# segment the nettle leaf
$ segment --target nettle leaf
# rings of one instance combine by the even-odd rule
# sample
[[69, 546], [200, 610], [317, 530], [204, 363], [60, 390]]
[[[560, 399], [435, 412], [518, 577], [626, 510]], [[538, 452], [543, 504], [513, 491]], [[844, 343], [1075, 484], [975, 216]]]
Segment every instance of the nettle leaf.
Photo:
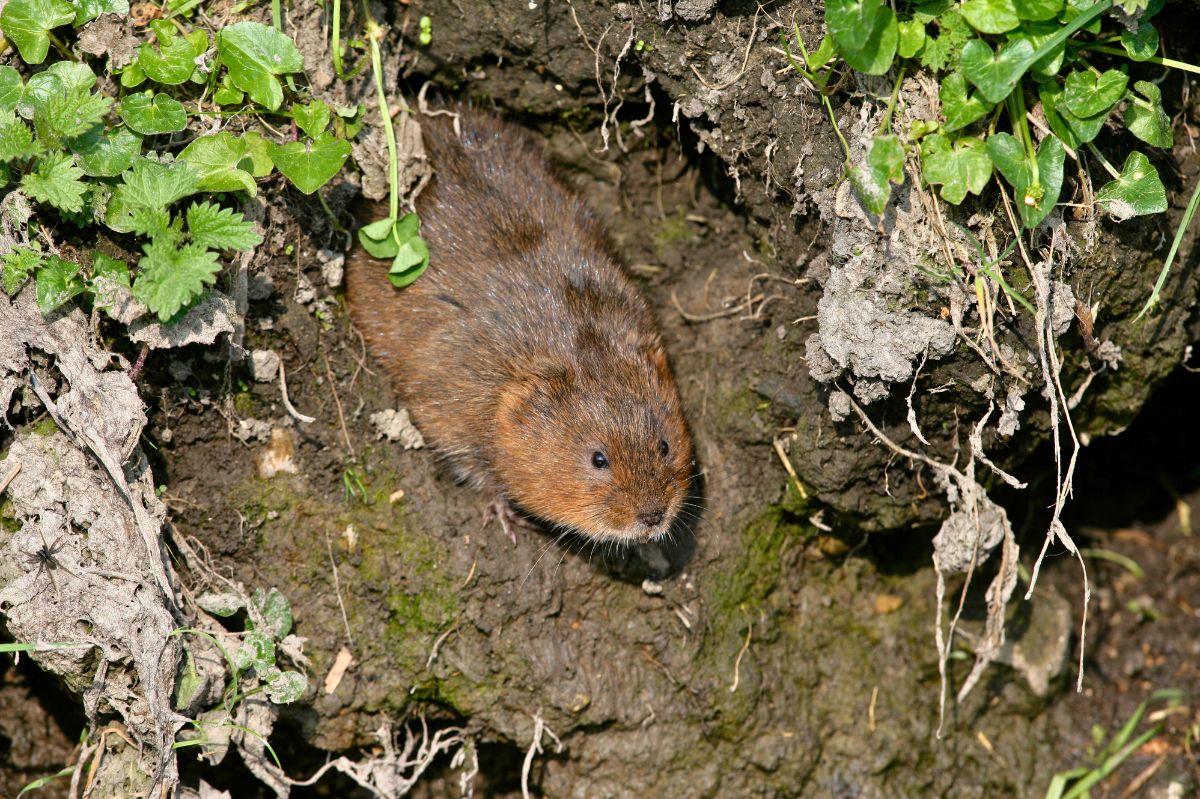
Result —
[[215, 250], [246, 250], [254, 247], [261, 243], [262, 239], [254, 230], [254, 226], [245, 219], [243, 215], [208, 202], [198, 204], [194, 203], [189, 206], [186, 212], [188, 234], [192, 241], [198, 245]]
[[153, 135], [181, 131], [187, 126], [187, 115], [183, 104], [165, 94], [152, 94], [148, 91], [127, 96], [122, 101], [119, 113], [122, 120], [133, 130], [144, 135]]
[[303, 69], [303, 57], [290, 38], [275, 29], [257, 22], [240, 22], [222, 29], [218, 34], [218, 49], [220, 60], [227, 67], [230, 78], [235, 86], [246, 93], [256, 102], [273, 111], [278, 109], [283, 99], [282, 88], [276, 75], [298, 72]]
[[18, 246], [0, 256], [0, 260], [3, 264], [3, 290], [10, 296], [15, 294], [24, 284], [30, 275], [44, 263], [42, 254], [34, 248], [25, 246]]
[[922, 65], [936, 72], [944, 71], [948, 66], [956, 64], [958, 56], [963, 47], [972, 36], [971, 28], [957, 11], [949, 10], [935, 19], [940, 33], [935, 39], [927, 33], [925, 45], [920, 57]]
[[103, 127], [103, 120], [112, 104], [112, 99], [106, 96], [93, 94], [87, 88], [75, 87], [65, 92], [52, 94], [36, 109], [34, 119], [40, 138], [54, 145], [62, 140], [78, 137], [97, 127]]
[[70, 141], [70, 148], [78, 157], [78, 162], [85, 175], [93, 177], [114, 177], [131, 167], [140, 154], [142, 141], [141, 137], [124, 126], [108, 129], [96, 127], [83, 136]]
[[1063, 7], [1065, 0], [1013, 0], [1017, 15], [1023, 20], [1032, 21], [1044, 21], [1054, 19]]
[[283, 671], [276, 668], [270, 669], [263, 675], [265, 686], [264, 690], [267, 697], [273, 704], [288, 704], [301, 698], [307, 688], [307, 678], [303, 674], [293, 671]]
[[984, 98], [993, 103], [1001, 102], [1011, 93], [1020, 79], [1033, 63], [1035, 51], [1031, 43], [1025, 39], [1012, 40], [994, 53], [990, 46], [980, 39], [971, 39], [963, 49], [960, 59], [963, 73], [967, 80], [978, 88]]
[[1159, 34], [1153, 25], [1147, 22], [1142, 22], [1135, 31], [1122, 30], [1120, 41], [1131, 60], [1141, 62], [1153, 57], [1157, 52], [1159, 45]]
[[281, 640], [291, 631], [293, 624], [293, 616], [289, 600], [277, 589], [273, 587], [265, 592], [261, 588], [255, 589], [251, 601], [255, 609], [260, 613], [268, 628], [264, 631], [275, 640]]
[[991, 34], [1002, 34], [1015, 28], [1021, 23], [1013, 0], [968, 0], [960, 7], [960, 12], [971, 26], [982, 33]]
[[81, 267], [77, 264], [72, 263], [51, 255], [46, 258], [45, 265], [38, 270], [36, 281], [36, 296], [39, 309], [45, 316], [50, 314], [75, 297], [84, 292], [86, 288], [79, 274]]
[[897, 50], [899, 33], [896, 15], [882, 0], [829, 0], [826, 4], [826, 23], [841, 55], [851, 67], [866, 74], [884, 74], [890, 67]]
[[198, 191], [196, 174], [186, 162], [160, 163], [144, 157], [134, 162], [132, 168], [122, 174], [122, 183], [117, 186], [109, 203], [105, 221], [110, 228], [118, 232], [131, 232], [136, 228], [140, 230], [168, 228], [168, 222], [158, 222], [137, 212], [144, 211], [159, 214], [158, 220], [168, 216], [167, 208], [175, 202]]
[[993, 109], [995, 104], [981, 99], [979, 93], [968, 94], [968, 84], [961, 72], [955, 72], [943, 79], [939, 93], [939, 97], [945, 119], [944, 129], [948, 132], [958, 130], [983, 117]]
[[0, 111], [11, 111], [15, 110], [25, 91], [20, 75], [12, 66], [0, 65]]
[[139, 273], [133, 287], [133, 295], [140, 300], [165, 323], [199, 297], [206, 287], [213, 284], [220, 269], [216, 253], [193, 243], [179, 246], [168, 240], [157, 238], [143, 245], [144, 256], [138, 262]]
[[1116, 70], [1109, 70], [1098, 76], [1091, 72], [1075, 70], [1068, 75], [1065, 82], [1065, 89], [1059, 104], [1080, 119], [1108, 113], [1124, 96], [1128, 80], [1125, 74]]
[[0, 111], [0, 163], [19, 159], [23, 160], [35, 157], [42, 152], [43, 148], [39, 143], [34, 141], [33, 133], [27, 125], [10, 111]]
[[95, 306], [110, 313], [119, 298], [129, 290], [131, 281], [128, 265], [124, 262], [99, 251], [92, 251], [92, 275], [88, 285], [94, 299]]
[[914, 19], [899, 22], [898, 54], [903, 58], [911, 58], [921, 51], [925, 44], [926, 39], [925, 24]]
[[877, 216], [882, 214], [886, 207], [890, 194], [890, 183], [902, 184], [904, 177], [903, 167], [904, 161], [903, 148], [895, 136], [876, 136], [867, 155], [866, 163], [854, 167], [848, 171], [848, 177], [857, 197], [869, 213]]
[[228, 131], [221, 131], [215, 134], [199, 137], [191, 142], [179, 155], [179, 159], [188, 162], [197, 172], [200, 190], [214, 192], [246, 190], [252, 197], [256, 195], [257, 187], [251, 173], [244, 167], [253, 167], [249, 154], [249, 144], [242, 138], [235, 136]]
[[89, 91], [95, 84], [96, 76], [86, 65], [65, 61], [56, 61], [45, 70], [30, 77], [17, 107], [17, 112], [28, 119], [33, 119], [39, 110], [53, 99], [75, 90]]
[[951, 143], [949, 138], [941, 134], [934, 134], [925, 138], [921, 144], [922, 174], [929, 184], [942, 184], [940, 194], [944, 200], [955, 205], [961, 203], [967, 193], [980, 194], [991, 176], [993, 167], [984, 142], [973, 137], [965, 137]]
[[15, 45], [23, 61], [30, 65], [43, 63], [49, 48], [48, 30], [74, 21], [75, 9], [71, 4], [62, 0], [9, 0], [0, 13], [0, 26], [6, 38]]
[[328, 133], [323, 133], [310, 144], [299, 142], [270, 146], [270, 156], [276, 167], [303, 193], [311, 194], [326, 183], [336, 175], [351, 152], [351, 146], [348, 142], [335, 138]]
[[[1009, 33], [1008, 37], [1010, 41], [1023, 40], [1028, 41], [1036, 52], [1049, 40], [1055, 36], [1061, 27], [1056, 19], [1039, 22], [1023, 22], [1019, 28]], [[1062, 67], [1066, 51], [1066, 44], [1065, 40], [1052, 47], [1050, 51], [1035, 62], [1031, 69], [1040, 76], [1049, 77], [1056, 75]]]
[[1169, 209], [1165, 188], [1156, 170], [1145, 155], [1139, 152], [1129, 153], [1121, 172], [1120, 177], [1104, 185], [1096, 194], [1096, 203], [1120, 222], [1135, 216], [1162, 213]]
[[87, 187], [80, 179], [84, 173], [74, 163], [73, 156], [61, 151], [54, 151], [42, 157], [34, 170], [22, 178], [21, 185], [25, 193], [34, 200], [51, 205], [62, 211], [76, 213], [82, 211], [83, 205], [82, 199]]
[[138, 49], [138, 63], [145, 76], [162, 85], [176, 85], [184, 83], [192, 74], [196, 67], [195, 59], [207, 49], [207, 36], [201, 31], [203, 38], [202, 46], [197, 49], [193, 36], [182, 36], [171, 22], [164, 20], [153, 20], [150, 25], [156, 35], [159, 46], [157, 50], [148, 42], [140, 45]]
[[73, 0], [75, 7], [75, 18], [72, 25], [77, 28], [105, 13], [113, 13], [125, 16], [129, 14], [130, 10], [128, 0]]
[[1032, 165], [1023, 146], [1017, 138], [1007, 133], [996, 133], [988, 138], [987, 151], [994, 165], [1013, 187], [1019, 214], [1025, 228], [1032, 229], [1042, 222], [1054, 207], [1060, 195], [1063, 177], [1063, 167], [1066, 153], [1061, 141], [1053, 135], [1046, 137], [1037, 149], [1038, 184], [1034, 186]]
[[314, 139], [326, 130], [331, 120], [331, 113], [327, 104], [320, 100], [315, 100], [307, 105], [293, 105], [292, 110], [294, 119], [298, 127], [309, 137]]
[[248, 631], [244, 636], [241, 644], [234, 654], [233, 659], [236, 668], [240, 673], [253, 667], [260, 675], [275, 666], [275, 645], [269, 636], [259, 631]]
[[1137, 93], [1130, 92], [1128, 98], [1130, 102], [1124, 113], [1124, 121], [1129, 131], [1146, 143], [1158, 147], [1169, 148], [1173, 146], [1173, 134], [1170, 120], [1163, 108], [1161, 100], [1161, 92], [1158, 86], [1146, 81], [1138, 81], [1133, 85]]

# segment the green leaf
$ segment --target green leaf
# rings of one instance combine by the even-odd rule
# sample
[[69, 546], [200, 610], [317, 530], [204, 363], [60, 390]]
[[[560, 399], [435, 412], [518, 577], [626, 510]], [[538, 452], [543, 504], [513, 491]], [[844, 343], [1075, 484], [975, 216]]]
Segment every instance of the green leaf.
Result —
[[[253, 131], [248, 131], [241, 136], [247, 147], [247, 158], [250, 163], [249, 171], [254, 178], [269, 176], [275, 167], [270, 156], [270, 143], [260, 133]], [[241, 169], [246, 167], [244, 160], [241, 164]]]
[[269, 671], [264, 675], [265, 691], [268, 699], [275, 704], [287, 704], [295, 701], [302, 697], [307, 687], [307, 679], [303, 674], [293, 671], [282, 671], [277, 668]]
[[254, 607], [262, 616], [267, 626], [266, 632], [275, 640], [281, 640], [290, 633], [293, 623], [293, 616], [290, 603], [284, 595], [277, 589], [273, 587], [265, 592], [261, 588], [255, 589], [250, 601]]
[[1104, 185], [1096, 194], [1096, 202], [1120, 222], [1135, 216], [1162, 213], [1168, 210], [1166, 190], [1156, 170], [1145, 155], [1139, 152], [1131, 152], [1122, 168], [1120, 177]]
[[85, 175], [93, 177], [113, 177], [130, 168], [141, 152], [142, 138], [124, 126], [107, 129], [100, 127], [94, 128], [86, 134], [70, 142], [70, 147], [78, 157], [79, 164]]
[[401, 244], [388, 273], [389, 281], [397, 288], [402, 288], [414, 282], [428, 268], [429, 258], [429, 252], [427, 246], [422, 238], [414, 235]]
[[1012, 92], [1018, 82], [1034, 61], [1034, 48], [1027, 39], [1012, 40], [994, 53], [989, 45], [979, 39], [971, 39], [963, 49], [960, 59], [963, 73], [969, 82], [978, 87], [984, 98], [993, 103], [1000, 103]]
[[1097, 76], [1090, 71], [1075, 70], [1066, 77], [1064, 93], [1059, 103], [1077, 117], [1085, 118], [1108, 113], [1124, 96], [1128, 79], [1126, 75], [1116, 70], [1109, 70]]
[[214, 93], [214, 101], [221, 105], [233, 105], [242, 103], [245, 95], [242, 91], [233, 86], [227, 72], [222, 78], [221, 84]]
[[[1042, 22], [1023, 22], [1019, 28], [1009, 33], [1008, 37], [1010, 41], [1027, 40], [1036, 52], [1058, 33], [1061, 27], [1055, 19]], [[1032, 70], [1040, 76], [1049, 77], [1056, 75], [1061, 69], [1066, 51], [1066, 44], [1064, 39], [1053, 46], [1047, 54], [1039, 58], [1032, 66]]]
[[232, 617], [243, 607], [243, 601], [241, 595], [231, 592], [226, 593], [206, 592], [196, 598], [197, 604], [204, 610], [213, 615], [224, 618]]
[[73, 0], [75, 7], [75, 17], [72, 25], [77, 28], [105, 13], [112, 13], [127, 16], [130, 12], [129, 0]]
[[122, 120], [133, 130], [144, 135], [152, 135], [182, 131], [187, 126], [187, 114], [181, 103], [165, 94], [152, 94], [148, 91], [127, 96], [122, 101], [119, 113]]
[[97, 127], [102, 127], [104, 117], [113, 102], [108, 96], [91, 94], [89, 90], [81, 87], [75, 87], [63, 93], [57, 93], [47, 98], [35, 112], [35, 124], [42, 142], [51, 145], [56, 144], [62, 140], [78, 137]]
[[199, 297], [206, 285], [212, 285], [220, 268], [216, 253], [194, 244], [177, 246], [172, 242], [156, 238], [143, 245], [144, 257], [139, 260], [139, 273], [133, 287], [133, 294], [157, 314], [160, 320], [166, 322]]
[[298, 72], [303, 69], [303, 57], [289, 37], [271, 27], [255, 22], [241, 22], [221, 29], [218, 35], [218, 49], [221, 63], [225, 64], [234, 85], [246, 93], [256, 102], [273, 111], [278, 109], [283, 99], [282, 89], [276, 75]]
[[1108, 111], [1089, 118], [1079, 118], [1064, 107], [1061, 101], [1065, 91], [1060, 85], [1051, 82], [1039, 85], [1039, 95], [1042, 102], [1043, 112], [1052, 131], [1069, 147], [1073, 149], [1095, 138], [1103, 126], [1108, 116]]
[[120, 73], [120, 84], [122, 88], [130, 89], [135, 88], [145, 82], [146, 76], [139, 62], [135, 60], [123, 69]]
[[1131, 133], [1152, 146], [1167, 148], [1173, 147], [1173, 135], [1170, 119], [1164, 111], [1161, 100], [1161, 92], [1158, 86], [1146, 81], [1137, 81], [1134, 85], [1137, 94], [1131, 92], [1128, 96], [1130, 102], [1124, 113], [1124, 122]]
[[92, 280], [104, 278], [111, 281], [117, 285], [128, 288], [130, 284], [130, 274], [128, 266], [125, 262], [110, 256], [96, 249], [92, 254], [93, 261], [92, 266]]
[[968, 0], [960, 7], [961, 14], [974, 29], [986, 34], [1002, 34], [1019, 26], [1020, 20], [1013, 0]]
[[420, 221], [416, 214], [410, 213], [400, 219], [384, 218], [361, 227], [358, 232], [359, 242], [372, 257], [392, 260], [388, 275], [390, 282], [397, 288], [403, 288], [417, 279], [428, 268], [429, 254], [427, 246], [419, 234]]
[[894, 12], [880, 0], [829, 0], [826, 4], [826, 23], [841, 55], [851, 67], [866, 74], [884, 74], [890, 67], [898, 46], [898, 23]]
[[1121, 43], [1131, 60], [1141, 62], [1153, 57], [1157, 52], [1159, 45], [1159, 34], [1153, 25], [1147, 22], [1142, 22], [1135, 31], [1122, 30], [1121, 37]]
[[131, 169], [122, 174], [122, 183], [117, 186], [109, 204], [105, 222], [111, 228], [119, 232], [146, 231], [149, 226], [147, 218], [137, 212], [146, 211], [158, 214], [161, 224], [155, 223], [153, 227], [166, 228], [167, 222], [161, 220], [167, 215], [167, 209], [176, 201], [197, 191], [197, 177], [193, 169], [185, 162], [161, 163], [142, 157], [134, 163]]
[[34, 141], [33, 134], [27, 125], [10, 111], [0, 110], [0, 163], [6, 162], [18, 159], [28, 159], [36, 156], [42, 152], [40, 144]]
[[1063, 7], [1064, 0], [1014, 0], [1015, 10], [1020, 19], [1030, 21], [1044, 21], [1054, 19]]
[[968, 84], [961, 72], [954, 72], [942, 80], [939, 96], [945, 120], [944, 128], [948, 132], [956, 131], [983, 117], [994, 108], [994, 104], [981, 99], [978, 92], [968, 95]]
[[965, 137], [951, 143], [948, 137], [941, 134], [933, 134], [921, 142], [922, 173], [927, 183], [942, 185], [940, 194], [944, 200], [955, 205], [961, 203], [967, 193], [980, 194], [991, 176], [993, 167], [984, 142], [973, 137]]
[[348, 142], [335, 138], [328, 133], [323, 133], [309, 145], [299, 142], [270, 146], [270, 155], [276, 167], [303, 193], [311, 194], [326, 183], [336, 175], [351, 152], [351, 146]]
[[38, 250], [24, 246], [18, 246], [0, 256], [4, 266], [3, 279], [3, 289], [9, 296], [13, 295], [20, 289], [31, 274], [43, 265], [43, 256]]
[[1054, 207], [1061, 191], [1065, 150], [1060, 140], [1051, 134], [1043, 140], [1037, 151], [1038, 183], [1034, 183], [1032, 166], [1023, 147], [1018, 139], [1008, 133], [997, 133], [988, 138], [987, 151], [994, 165], [1013, 187], [1019, 214], [1025, 228], [1032, 229], [1042, 222]]
[[252, 167], [248, 143], [242, 138], [235, 136], [228, 131], [221, 131], [215, 134], [199, 137], [191, 142], [179, 155], [179, 159], [188, 162], [194, 169], [199, 177], [198, 188], [204, 191], [221, 192], [242, 190], [254, 197], [258, 191], [252, 175], [244, 167]]
[[63, 0], [9, 0], [0, 13], [0, 26], [6, 38], [15, 45], [22, 59], [28, 64], [39, 64], [43, 62], [49, 50], [49, 30], [74, 21], [75, 9]]
[[186, 212], [188, 234], [193, 242], [200, 246], [215, 250], [247, 250], [260, 244], [262, 239], [254, 230], [254, 226], [239, 213], [218, 206], [210, 202], [191, 204]]
[[920, 52], [926, 41], [925, 25], [916, 19], [899, 22], [898, 52], [901, 58], [911, 58]]
[[415, 218], [415, 214], [408, 214], [398, 222], [392, 218], [384, 218], [360, 227], [358, 233], [358, 238], [361, 245], [373, 258], [382, 259], [390, 259], [395, 257], [399, 250], [400, 241], [410, 235], [407, 231], [409, 217]]
[[241, 673], [253, 667], [260, 674], [275, 666], [275, 645], [269, 636], [259, 631], [254, 630], [246, 632], [241, 644], [234, 654], [233, 658], [236, 668]]
[[886, 207], [890, 194], [890, 183], [902, 184], [904, 177], [903, 167], [904, 161], [904, 151], [896, 137], [884, 135], [874, 137], [865, 164], [856, 166], [848, 171], [848, 176], [859, 200], [870, 213], [877, 216], [882, 214]]
[[84, 174], [75, 164], [72, 156], [57, 150], [42, 157], [34, 171], [26, 174], [22, 179], [21, 184], [26, 194], [39, 202], [49, 204], [64, 212], [80, 212], [83, 207], [82, 197], [87, 187], [80, 179]]
[[18, 113], [31, 120], [50, 101], [72, 91], [90, 91], [96, 83], [96, 76], [86, 64], [63, 61], [56, 61], [43, 71], [30, 77], [17, 107]]
[[85, 285], [79, 276], [80, 266], [55, 256], [48, 256], [45, 265], [37, 272], [36, 289], [38, 308], [44, 315], [48, 315], [85, 290]]
[[935, 39], [927, 33], [925, 46], [920, 55], [922, 65], [936, 72], [945, 71], [948, 66], [956, 65], [960, 52], [972, 35], [970, 26], [957, 11], [950, 10], [935, 19], [940, 33]]
[[185, 83], [196, 68], [195, 59], [205, 51], [207, 44], [207, 36], [203, 39], [204, 46], [198, 49], [190, 39], [180, 34], [173, 24], [165, 20], [155, 20], [150, 23], [157, 37], [159, 46], [157, 50], [148, 42], [140, 45], [138, 49], [138, 64], [147, 77], [161, 85], [176, 85]]
[[331, 113], [327, 104], [320, 100], [315, 100], [306, 106], [302, 105], [293, 105], [292, 110], [296, 124], [307, 136], [314, 139], [326, 130], [330, 122]]
[[12, 66], [0, 65], [0, 111], [13, 111], [24, 94], [24, 88], [20, 75]]

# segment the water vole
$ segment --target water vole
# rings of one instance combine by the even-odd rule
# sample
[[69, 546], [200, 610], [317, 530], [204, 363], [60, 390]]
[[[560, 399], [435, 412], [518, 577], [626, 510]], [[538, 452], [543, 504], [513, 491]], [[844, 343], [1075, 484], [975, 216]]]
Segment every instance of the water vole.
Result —
[[397, 291], [386, 281], [386, 265], [357, 250], [348, 260], [346, 279], [349, 310], [374, 360], [384, 368], [422, 432], [464, 480], [546, 522], [602, 541], [641, 542], [665, 533], [686, 502], [694, 452], [674, 380], [650, 309], [612, 256], [601, 227], [581, 201], [559, 182], [524, 131], [487, 114], [461, 111], [461, 140], [442, 116], [421, 122], [435, 177], [416, 203], [431, 256], [428, 271], [413, 284]]

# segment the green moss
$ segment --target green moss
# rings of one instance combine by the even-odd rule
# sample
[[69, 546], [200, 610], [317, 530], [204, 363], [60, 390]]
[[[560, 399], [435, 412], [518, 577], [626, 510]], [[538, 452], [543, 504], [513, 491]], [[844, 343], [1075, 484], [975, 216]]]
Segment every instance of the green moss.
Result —
[[0, 528], [10, 533], [17, 532], [21, 527], [21, 522], [17, 519], [12, 501], [6, 497], [0, 500]]
[[58, 429], [56, 424], [51, 417], [47, 416], [31, 424], [30, 428], [34, 434], [45, 437], [54, 434]]
[[677, 211], [659, 222], [653, 236], [655, 251], [661, 258], [669, 250], [685, 246], [695, 238], [695, 234], [686, 218], [687, 212], [686, 208], [680, 207]]

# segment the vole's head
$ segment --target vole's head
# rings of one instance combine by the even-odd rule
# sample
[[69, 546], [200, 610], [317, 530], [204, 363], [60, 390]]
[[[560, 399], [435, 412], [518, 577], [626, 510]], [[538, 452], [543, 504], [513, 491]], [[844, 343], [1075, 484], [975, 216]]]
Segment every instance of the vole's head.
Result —
[[658, 337], [644, 344], [624, 349], [602, 348], [572, 366], [544, 365], [514, 380], [502, 390], [499, 404], [494, 471], [512, 500], [538, 518], [597, 540], [631, 543], [648, 541], [665, 533], [684, 506], [694, 466], [692, 445], [676, 388]]

